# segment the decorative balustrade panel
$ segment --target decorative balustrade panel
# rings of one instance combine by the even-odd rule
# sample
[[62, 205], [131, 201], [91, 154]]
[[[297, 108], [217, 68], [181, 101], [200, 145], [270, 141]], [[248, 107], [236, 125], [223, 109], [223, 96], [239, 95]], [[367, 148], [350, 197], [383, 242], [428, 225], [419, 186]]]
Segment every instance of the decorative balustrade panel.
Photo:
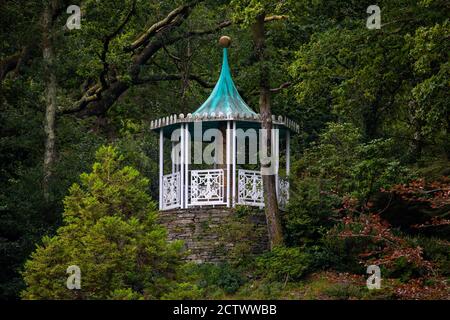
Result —
[[285, 210], [289, 199], [289, 183], [288, 179], [280, 178], [279, 177], [279, 181], [278, 196], [279, 207], [281, 210]]
[[256, 206], [263, 207], [264, 205], [262, 177], [259, 171], [245, 170], [240, 169], [238, 172], [238, 202], [239, 204]]
[[163, 209], [166, 210], [181, 207], [181, 195], [180, 190], [181, 186], [180, 184], [181, 180], [179, 171], [175, 173], [166, 175], [163, 176]]
[[[190, 170], [190, 183], [186, 186], [188, 189], [188, 206], [215, 205], [226, 205], [225, 192], [224, 169], [212, 169], [210, 170]], [[264, 198], [262, 177], [259, 171], [247, 170], [238, 169], [237, 190], [237, 204], [255, 206], [260, 207], [264, 207]], [[168, 210], [181, 207], [181, 179], [180, 172], [174, 173], [163, 176], [163, 210]], [[289, 181], [284, 178], [278, 178], [278, 192], [277, 196], [280, 210], [285, 210], [289, 199]]]
[[212, 170], [194, 170], [190, 171], [191, 175], [190, 196], [190, 206], [201, 205], [215, 205], [226, 204], [224, 197], [224, 169], [214, 169]]
[[[238, 170], [238, 203], [244, 205], [248, 205], [262, 207], [264, 206], [264, 198], [262, 181], [262, 177], [259, 171], [245, 170]], [[287, 203], [289, 199], [289, 181], [283, 178], [279, 178], [278, 181], [279, 185], [278, 192], [278, 197], [279, 207], [281, 210], [285, 210]]]

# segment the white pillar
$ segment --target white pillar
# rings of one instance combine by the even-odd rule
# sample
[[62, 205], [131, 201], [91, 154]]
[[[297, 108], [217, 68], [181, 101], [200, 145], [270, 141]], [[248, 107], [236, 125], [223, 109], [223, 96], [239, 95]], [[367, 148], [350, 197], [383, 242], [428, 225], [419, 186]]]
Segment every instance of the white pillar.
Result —
[[288, 128], [286, 131], [286, 176], [288, 177], [290, 173], [290, 131]]
[[184, 131], [184, 124], [181, 124], [180, 129], [180, 206], [182, 209], [185, 208], [184, 193], [184, 152], [185, 148]]
[[227, 179], [226, 177], [227, 185], [227, 189], [226, 193], [227, 197], [227, 207], [231, 207], [231, 196], [230, 192], [231, 188], [230, 171], [231, 160], [230, 162], [231, 156], [231, 138], [230, 125], [230, 121], [227, 121], [226, 140], [226, 163]]
[[275, 162], [274, 166], [275, 172], [276, 193], [278, 199], [279, 187], [279, 172], [278, 174], [279, 166], [279, 136], [278, 127], [275, 125], [273, 125], [272, 130], [271, 157]]
[[189, 129], [189, 125], [187, 122], [185, 125], [185, 150], [184, 148], [185, 155], [184, 160], [185, 158], [185, 189], [184, 187], [185, 196], [184, 194], [185, 208], [189, 207], [188, 206], [189, 190], [190, 181], [189, 183], [189, 172], [190, 152], [190, 147], [191, 149], [190, 140]]
[[160, 129], [159, 154], [159, 210], [163, 210], [163, 176], [164, 172], [163, 153], [163, 128]]
[[235, 207], [236, 203], [236, 189], [237, 185], [236, 180], [236, 121], [233, 121], [232, 138], [232, 144], [231, 142], [232, 148], [232, 206]]
[[171, 144], [171, 160], [172, 166], [171, 173], [174, 174], [176, 170], [175, 167], [175, 160], [174, 156], [173, 151], [175, 147], [175, 142], [172, 141]]

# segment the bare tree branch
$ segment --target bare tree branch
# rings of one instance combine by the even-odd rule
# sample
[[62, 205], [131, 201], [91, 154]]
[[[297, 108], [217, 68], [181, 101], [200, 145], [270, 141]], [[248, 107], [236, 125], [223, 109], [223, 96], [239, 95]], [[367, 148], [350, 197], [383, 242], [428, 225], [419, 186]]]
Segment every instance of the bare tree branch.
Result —
[[183, 15], [200, 1], [193, 1], [193, 2], [178, 7], [172, 11], [163, 19], [155, 23], [149, 28], [137, 39], [129, 46], [125, 48], [126, 53], [134, 50], [146, 44], [150, 39], [153, 36], [162, 29], [168, 26], [173, 23], [173, 21], [181, 15]]
[[[216, 26], [210, 29], [190, 31], [180, 34], [175, 33], [176, 29], [190, 16], [192, 9], [202, 0], [198, 0], [179, 7], [168, 13], [166, 17], [155, 23], [149, 28], [136, 40], [129, 46], [123, 49], [126, 52], [133, 52], [131, 65], [128, 71], [131, 77], [131, 81], [118, 80], [108, 84], [105, 79], [100, 78], [100, 84], [96, 84], [83, 93], [81, 98], [77, 101], [68, 109], [60, 111], [63, 113], [76, 113], [80, 116], [100, 115], [106, 112], [123, 93], [133, 84], [141, 84], [144, 80], [139, 77], [142, 67], [160, 50], [177, 42], [192, 37], [201, 36], [214, 33], [231, 25], [232, 20], [226, 20], [220, 23]], [[196, 75], [189, 75], [188, 78], [195, 81], [206, 88], [210, 88], [214, 86], [206, 82]], [[180, 75], [164, 75], [165, 78], [153, 79], [153, 81], [159, 81], [180, 80]], [[287, 18], [286, 16], [267, 16], [264, 21], [265, 22], [280, 20]], [[138, 53], [134, 53], [137, 48], [141, 49]], [[104, 70], [102, 77], [106, 75]], [[146, 79], [150, 81], [151, 77]]]
[[109, 69], [109, 65], [106, 60], [109, 49], [110, 42], [121, 33], [123, 29], [130, 20], [135, 13], [136, 5], [136, 0], [134, 0], [132, 4], [131, 8], [129, 12], [122, 23], [110, 34], [106, 35], [103, 42], [103, 48], [100, 57], [103, 65], [103, 69], [99, 77], [101, 84], [101, 90], [104, 90], [108, 87], [106, 77], [108, 73]]
[[[233, 24], [234, 23], [230, 20], [224, 20], [224, 21], [220, 23], [216, 26], [210, 29], [202, 30], [197, 30], [188, 32], [183, 35], [183, 37], [185, 37], [200, 36], [214, 33]], [[285, 19], [289, 16], [284, 16], [278, 15], [280, 16], [270, 16], [266, 17], [264, 21], [268, 22]]]
[[272, 93], [277, 93], [286, 88], [290, 86], [291, 86], [292, 83], [290, 82], [286, 82], [282, 84], [279, 87], [275, 88], [271, 88], [270, 91]]
[[273, 15], [271, 16], [266, 16], [264, 20], [264, 22], [269, 22], [273, 21], [280, 20], [288, 19], [290, 17], [286, 15]]
[[0, 62], [0, 81], [4, 80], [4, 79], [9, 72], [16, 70], [16, 68], [19, 63], [22, 53], [22, 51], [21, 51], [7, 57], [1, 61]]
[[81, 98], [68, 109], [60, 111], [66, 114], [77, 113], [81, 116], [100, 115], [106, 112], [113, 103], [133, 84], [139, 81], [139, 76], [142, 66], [165, 45], [170, 45], [179, 40], [178, 37], [169, 37], [169, 35], [187, 19], [191, 12], [190, 6], [188, 10], [182, 10], [175, 19], [172, 19], [171, 23], [167, 25], [163, 28], [158, 30], [151, 39], [149, 39], [139, 54], [132, 55], [132, 63], [129, 69], [129, 73], [131, 77], [131, 82], [119, 80], [109, 84], [104, 81], [104, 83], [96, 84], [85, 92]]
[[[135, 84], [141, 84], [154, 82], [180, 80], [184, 78], [185, 77], [181, 74], [168, 74], [166, 75], [154, 75], [143, 78], [136, 81]], [[209, 83], [201, 78], [200, 76], [191, 74], [186, 77], [190, 80], [194, 80], [195, 81], [203, 87], [206, 88], [213, 88], [214, 84]]]

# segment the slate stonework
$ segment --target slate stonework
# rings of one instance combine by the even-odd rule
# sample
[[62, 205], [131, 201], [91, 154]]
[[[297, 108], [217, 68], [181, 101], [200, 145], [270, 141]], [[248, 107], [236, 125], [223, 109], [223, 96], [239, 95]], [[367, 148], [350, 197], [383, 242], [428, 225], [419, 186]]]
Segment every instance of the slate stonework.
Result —
[[[216, 263], [228, 260], [228, 252], [236, 245], [236, 241], [224, 240], [223, 232], [227, 230], [227, 226], [233, 219], [236, 213], [233, 209], [220, 207], [214, 208], [196, 208], [181, 210], [172, 210], [160, 212], [159, 220], [168, 230], [168, 235], [169, 241], [176, 240], [183, 240], [186, 248], [190, 252], [186, 259], [197, 263], [210, 262]], [[267, 250], [268, 244], [267, 230], [265, 217], [263, 212], [259, 211], [248, 218], [252, 226], [252, 236], [257, 238], [252, 243], [252, 253], [261, 253]]]

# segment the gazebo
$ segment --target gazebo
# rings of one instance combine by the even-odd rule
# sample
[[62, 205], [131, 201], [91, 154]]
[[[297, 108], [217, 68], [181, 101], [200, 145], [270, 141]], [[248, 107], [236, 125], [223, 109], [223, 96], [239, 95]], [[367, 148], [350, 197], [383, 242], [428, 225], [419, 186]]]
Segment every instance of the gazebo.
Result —
[[[264, 207], [264, 202], [261, 171], [261, 146], [264, 146], [264, 132], [261, 127], [261, 117], [247, 105], [240, 95], [232, 79], [227, 54], [230, 38], [222, 37], [220, 41], [223, 47], [223, 60], [219, 78], [210, 96], [196, 111], [186, 114], [175, 114], [152, 121], [149, 128], [159, 133], [159, 210], [188, 209], [195, 207], [214, 206], [233, 207], [241, 205]], [[273, 165], [277, 183], [276, 191], [280, 209], [284, 209], [289, 197], [290, 145], [291, 132], [299, 132], [299, 125], [284, 116], [272, 116], [272, 131], [271, 129]], [[164, 166], [164, 150], [167, 140], [171, 141], [171, 165]], [[283, 169], [280, 170], [280, 154], [284, 156]], [[210, 143], [205, 147], [205, 140]], [[205, 152], [208, 159], [204, 159]]]

